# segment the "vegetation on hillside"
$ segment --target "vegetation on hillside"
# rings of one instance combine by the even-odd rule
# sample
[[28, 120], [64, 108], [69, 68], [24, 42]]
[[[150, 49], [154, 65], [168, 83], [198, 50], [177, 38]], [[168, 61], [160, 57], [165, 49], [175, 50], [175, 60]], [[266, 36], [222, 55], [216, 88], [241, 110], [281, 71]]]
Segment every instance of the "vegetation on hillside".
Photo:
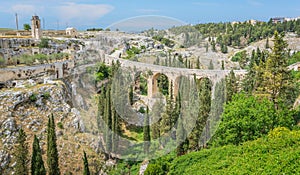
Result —
[[[172, 122], [177, 121], [176, 128], [176, 137], [178, 144], [177, 149], [173, 152], [158, 159], [150, 161], [145, 174], [243, 174], [255, 173], [260, 174], [266, 173], [269, 174], [293, 174], [299, 171], [296, 166], [299, 159], [299, 148], [300, 134], [298, 130], [291, 131], [288, 129], [295, 129], [299, 119], [299, 110], [291, 108], [293, 103], [299, 94], [297, 90], [298, 88], [299, 77], [297, 73], [289, 71], [287, 67], [291, 58], [288, 53], [286, 42], [281, 34], [274, 32], [274, 45], [270, 52], [261, 51], [258, 49], [252, 53], [251, 57], [247, 56], [246, 52], [240, 52], [234, 58], [245, 66], [249, 70], [247, 75], [241, 81], [232, 70], [223, 82], [227, 86], [222, 88], [221, 86], [216, 87], [216, 93], [219, 98], [210, 102], [211, 96], [210, 92], [211, 88], [210, 80], [202, 79], [198, 82], [197, 91], [199, 98], [199, 111], [197, 120], [195, 122], [197, 127], [192, 131], [190, 135], [186, 135], [183, 119], [179, 114], [183, 112], [181, 94], [184, 95], [185, 91], [181, 91], [177, 98], [172, 101], [172, 91], [170, 91], [166, 101], [166, 113], [154, 110], [153, 111], [156, 115], [161, 116], [161, 120], [150, 127], [153, 139], [158, 138], [172, 128]], [[220, 124], [212, 138], [208, 141], [211, 128], [207, 129], [208, 123], [206, 120], [209, 116], [218, 116], [215, 118], [210, 118], [209, 123], [214, 122], [221, 114], [221, 119]], [[225, 103], [224, 110], [214, 109], [218, 103], [222, 104]], [[297, 53], [291, 60], [297, 59]], [[129, 167], [128, 172], [120, 174], [126, 174], [131, 170]], [[196, 149], [201, 151], [193, 153]], [[277, 160], [274, 164], [273, 160]]]
[[172, 175], [183, 174], [193, 175], [210, 174], [277, 174], [297, 174], [300, 170], [299, 162], [300, 160], [300, 131], [291, 131], [285, 128], [274, 128], [268, 135], [254, 141], [247, 142], [239, 146], [230, 145], [216, 148], [208, 149], [188, 154], [174, 159], [169, 166], [168, 174]]
[[279, 33], [286, 32], [294, 32], [300, 35], [300, 20], [288, 21], [281, 23], [274, 23], [270, 20], [269, 22], [257, 22], [256, 24], [252, 24], [248, 21], [244, 22], [232, 23], [227, 22], [225, 23], [215, 23], [199, 24], [195, 26], [204, 37], [208, 37], [210, 42], [215, 42], [221, 46], [223, 45], [227, 46], [238, 47], [244, 47], [253, 42], [260, 41], [260, 40], [272, 37], [277, 30]]

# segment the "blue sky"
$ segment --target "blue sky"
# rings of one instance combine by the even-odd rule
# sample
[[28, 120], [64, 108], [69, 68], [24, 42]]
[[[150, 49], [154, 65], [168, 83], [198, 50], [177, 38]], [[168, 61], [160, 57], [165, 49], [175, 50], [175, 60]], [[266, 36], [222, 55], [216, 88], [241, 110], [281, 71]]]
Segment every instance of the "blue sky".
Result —
[[290, 0], [286, 1], [280, 0], [179, 0], [149, 0], [145, 1], [139, 0], [69, 0], [66, 1], [62, 0], [1, 0], [0, 7], [0, 28], [6, 27], [11, 28], [15, 28], [15, 13], [19, 14], [19, 26], [23, 26], [24, 23], [30, 23], [31, 16], [36, 14], [45, 20], [45, 27], [48, 29], [63, 29], [67, 26], [73, 26], [81, 29], [85, 29], [91, 27], [100, 27], [104, 28], [118, 21], [136, 16], [147, 15], [160, 15], [175, 18], [191, 24], [199, 23], [227, 21], [244, 21], [250, 19], [254, 19], [267, 21], [269, 18], [278, 16], [291, 17], [296, 17], [300, 16], [300, 0]]

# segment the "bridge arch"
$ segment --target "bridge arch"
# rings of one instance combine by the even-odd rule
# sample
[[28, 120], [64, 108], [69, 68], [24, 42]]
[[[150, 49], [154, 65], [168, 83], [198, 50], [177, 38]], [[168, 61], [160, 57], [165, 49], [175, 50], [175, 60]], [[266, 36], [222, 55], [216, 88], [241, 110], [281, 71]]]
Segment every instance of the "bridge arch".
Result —
[[164, 95], [168, 95], [169, 93], [169, 91], [171, 80], [166, 74], [159, 72], [155, 72], [152, 77], [148, 80], [148, 96], [150, 97], [154, 97], [160, 92]]
[[146, 77], [145, 72], [141, 71], [137, 71], [134, 75], [134, 80], [133, 89], [136, 94], [143, 95], [147, 96], [148, 94], [148, 86], [147, 75]]
[[[173, 84], [173, 93], [175, 100], [177, 96], [178, 96], [179, 92], [185, 91], [190, 88], [189, 87], [190, 82], [189, 84], [190, 79], [188, 77], [181, 75], [179, 76], [177, 76], [174, 81]], [[183, 85], [187, 86], [184, 89]]]

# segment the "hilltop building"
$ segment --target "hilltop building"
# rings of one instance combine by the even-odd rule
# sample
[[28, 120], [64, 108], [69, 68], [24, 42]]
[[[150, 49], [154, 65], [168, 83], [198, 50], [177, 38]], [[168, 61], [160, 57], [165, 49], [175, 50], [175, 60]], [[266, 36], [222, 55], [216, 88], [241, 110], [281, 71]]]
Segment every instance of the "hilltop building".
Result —
[[300, 19], [300, 17], [293, 18], [279, 17], [274, 17], [276, 18], [271, 18], [272, 23], [276, 24], [277, 23], [281, 23], [291, 21], [295, 21], [299, 19]]
[[78, 33], [76, 29], [72, 27], [68, 28], [66, 30], [66, 35], [69, 36], [74, 37], [72, 38], [77, 38], [78, 37]]
[[32, 38], [36, 39], [40, 39], [42, 37], [41, 22], [38, 16], [32, 16], [31, 23], [31, 28]]

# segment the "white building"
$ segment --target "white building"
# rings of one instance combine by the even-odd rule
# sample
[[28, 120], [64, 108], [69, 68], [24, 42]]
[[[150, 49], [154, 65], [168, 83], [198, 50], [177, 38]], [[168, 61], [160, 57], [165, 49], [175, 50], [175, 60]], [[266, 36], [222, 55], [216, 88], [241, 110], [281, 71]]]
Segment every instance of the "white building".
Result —
[[76, 29], [72, 27], [68, 28], [66, 30], [66, 35], [69, 36], [74, 37], [72, 38], [77, 38], [78, 37], [78, 33]]

